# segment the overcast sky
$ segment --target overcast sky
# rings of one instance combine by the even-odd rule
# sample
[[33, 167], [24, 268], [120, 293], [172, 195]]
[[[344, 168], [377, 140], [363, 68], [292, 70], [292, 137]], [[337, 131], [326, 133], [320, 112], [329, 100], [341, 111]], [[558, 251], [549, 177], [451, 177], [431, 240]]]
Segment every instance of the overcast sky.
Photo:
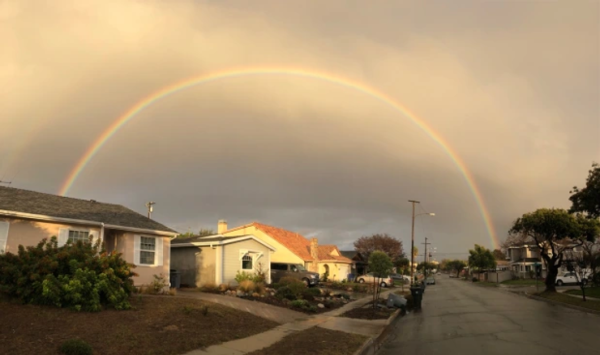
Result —
[[[11, 186], [56, 194], [75, 164], [102, 131], [140, 99], [165, 86], [190, 77], [233, 68], [287, 67], [328, 73], [373, 87], [410, 109], [442, 137], [466, 165], [481, 192], [498, 238], [504, 239], [514, 218], [540, 207], [569, 207], [569, 188], [583, 184], [592, 161], [600, 161], [599, 68], [599, 4], [594, 1], [373, 1], [240, 1], [90, 1], [5, 1], [0, 2], [0, 179], [12, 181]], [[481, 213], [463, 175], [443, 149], [405, 116], [377, 100], [350, 88], [309, 78], [261, 75], [226, 79], [188, 89], [150, 106], [124, 126], [98, 153], [76, 181], [68, 196], [122, 204], [144, 214], [146, 201], [156, 201], [153, 218], [182, 232], [216, 227], [218, 219], [227, 219], [230, 226], [256, 221], [289, 229], [347, 249], [359, 236], [387, 232], [410, 245], [411, 199], [422, 201], [422, 211], [435, 212], [436, 217], [418, 216], [416, 226], [416, 246], [428, 239], [441, 257], [463, 254], [476, 243], [493, 247]]]

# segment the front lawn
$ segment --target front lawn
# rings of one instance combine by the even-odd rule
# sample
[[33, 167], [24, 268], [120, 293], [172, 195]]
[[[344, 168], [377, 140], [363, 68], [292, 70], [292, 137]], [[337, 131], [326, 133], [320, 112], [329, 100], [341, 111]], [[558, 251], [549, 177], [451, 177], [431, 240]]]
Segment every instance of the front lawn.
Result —
[[588, 300], [584, 302], [581, 298], [574, 297], [564, 294], [556, 292], [544, 292], [536, 294], [536, 295], [553, 301], [572, 305], [597, 311], [600, 311], [600, 301], [596, 301]]
[[479, 282], [475, 282], [472, 284], [478, 285], [484, 287], [498, 287], [498, 284], [494, 282], [478, 281]]
[[134, 309], [125, 311], [107, 310], [95, 313], [79, 312], [59, 308], [17, 304], [6, 301], [0, 302], [1, 321], [0, 326], [0, 352], [7, 354], [59, 354], [58, 349], [61, 343], [70, 339], [78, 338], [90, 344], [96, 354], [174, 354], [180, 354], [199, 348], [246, 337], [269, 330], [277, 326], [277, 323], [240, 311], [213, 303], [198, 300], [165, 296], [135, 296], [130, 299]]
[[[600, 287], [591, 287], [585, 289], [585, 295], [591, 297], [596, 298], [600, 298]], [[565, 291], [565, 293], [577, 295], [582, 295], [582, 291], [579, 289], [572, 289], [574, 290], [569, 290]]]
[[543, 280], [527, 279], [519, 279], [515, 280], [510, 280], [504, 281], [500, 284], [506, 285], [517, 286], [535, 286], [537, 281], [538, 286], [539, 285], [543, 285], [544, 281]]
[[326, 329], [318, 327], [311, 328], [288, 335], [278, 342], [268, 347], [252, 352], [246, 355], [278, 355], [282, 354], [291, 355], [341, 355], [352, 354], [360, 348], [368, 338], [367, 336], [346, 333], [344, 332]]

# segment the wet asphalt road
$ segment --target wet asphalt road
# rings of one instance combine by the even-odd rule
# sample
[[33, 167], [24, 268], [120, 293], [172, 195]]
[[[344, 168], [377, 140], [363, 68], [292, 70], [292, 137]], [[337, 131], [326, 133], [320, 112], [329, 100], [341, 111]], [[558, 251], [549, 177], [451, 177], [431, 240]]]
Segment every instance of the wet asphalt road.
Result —
[[572, 354], [600, 354], [600, 315], [591, 314], [530, 299], [501, 289], [476, 286], [469, 282], [449, 278], [446, 274], [436, 278], [438, 284], [426, 286], [421, 312], [413, 312], [398, 320], [389, 339], [377, 354], [382, 355], [400, 354], [404, 355], [423, 354], [463, 355], [468, 354], [502, 355], [511, 354], [537, 355]]

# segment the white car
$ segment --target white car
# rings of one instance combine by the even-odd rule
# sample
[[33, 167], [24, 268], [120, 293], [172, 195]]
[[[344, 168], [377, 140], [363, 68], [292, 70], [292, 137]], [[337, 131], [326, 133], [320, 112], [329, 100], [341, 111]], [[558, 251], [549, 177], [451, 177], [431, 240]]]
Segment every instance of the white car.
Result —
[[[568, 272], [564, 274], [556, 277], [556, 284], [557, 286], [561, 286], [565, 284], [579, 284], [581, 283], [577, 274], [573, 272]], [[583, 283], [584, 287], [587, 284], [588, 280], [584, 279], [582, 283]]]
[[[368, 283], [373, 283], [375, 280], [375, 276], [374, 278], [373, 273], [368, 273], [364, 275], [362, 275], [357, 277], [357, 282], [359, 283], [363, 283], [367, 282]], [[395, 284], [394, 283], [393, 279], [389, 276], [385, 277], [380, 279], [380, 286], [383, 287], [393, 286]]]

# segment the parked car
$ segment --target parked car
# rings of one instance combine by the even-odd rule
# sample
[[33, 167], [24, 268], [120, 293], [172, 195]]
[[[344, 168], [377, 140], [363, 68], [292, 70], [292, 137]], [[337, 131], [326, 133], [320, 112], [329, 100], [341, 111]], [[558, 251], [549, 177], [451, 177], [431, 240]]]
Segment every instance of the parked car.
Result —
[[394, 281], [398, 281], [403, 282], [406, 284], [411, 284], [411, 281], [410, 276], [398, 274], [391, 274], [390, 276]]
[[[357, 282], [362, 283], [368, 282], [369, 283], [373, 283], [375, 282], [375, 278], [373, 274], [374, 273], [368, 273], [364, 275], [362, 275], [357, 277]], [[382, 288], [383, 287], [393, 286], [394, 282], [394, 281], [390, 276], [386, 276], [388, 277], [381, 278], [380, 284]]]
[[426, 278], [425, 281], [426, 284], [431, 284], [435, 285], [436, 281], [435, 283], [435, 278], [432, 276], [430, 276]]
[[311, 272], [305, 269], [303, 265], [291, 263], [271, 263], [271, 283], [277, 283], [283, 277], [292, 277], [298, 279], [302, 281], [309, 287], [318, 285], [319, 281], [319, 274], [315, 272]]
[[576, 273], [572, 272], [568, 272], [564, 274], [557, 276], [556, 280], [556, 284], [557, 286], [561, 286], [564, 284], [578, 284], [583, 283], [584, 287], [588, 282], [588, 279], [583, 279], [580, 283], [579, 277]]

